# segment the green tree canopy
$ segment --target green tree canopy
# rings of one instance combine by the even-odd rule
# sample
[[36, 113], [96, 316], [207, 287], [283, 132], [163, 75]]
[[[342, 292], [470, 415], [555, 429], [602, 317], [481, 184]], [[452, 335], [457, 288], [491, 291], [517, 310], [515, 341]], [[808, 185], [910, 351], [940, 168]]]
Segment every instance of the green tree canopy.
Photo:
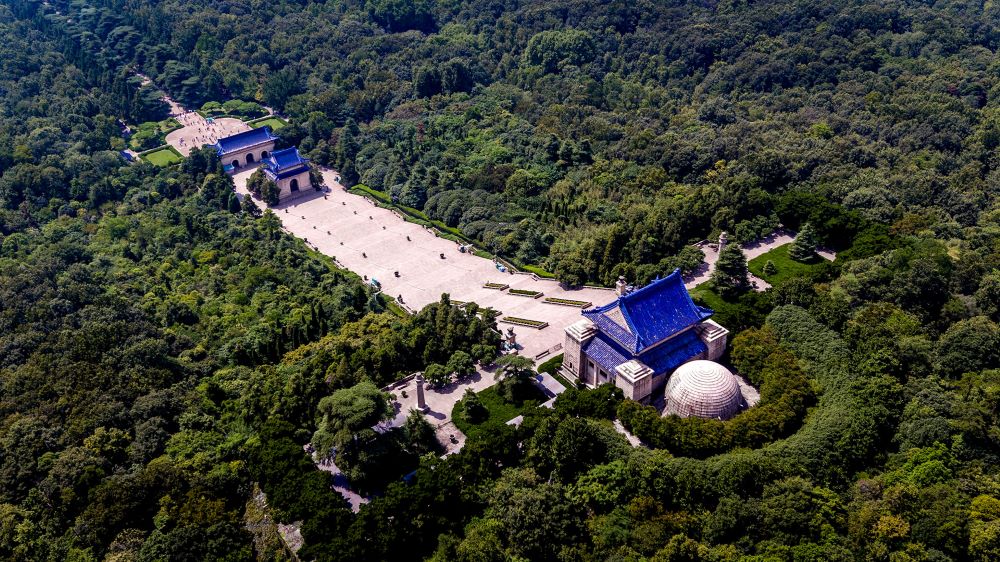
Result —
[[312, 445], [321, 456], [327, 456], [336, 448], [344, 445], [356, 437], [360, 432], [392, 417], [394, 413], [388, 394], [381, 391], [372, 382], [364, 381], [350, 388], [341, 389], [320, 400], [318, 407], [319, 420], [317, 429], [312, 438]]
[[718, 292], [725, 297], [732, 297], [740, 294], [750, 289], [749, 272], [746, 257], [738, 244], [730, 243], [725, 246], [719, 255], [711, 278]]
[[810, 223], [804, 223], [792, 243], [789, 245], [788, 252], [789, 257], [795, 261], [806, 262], [813, 260], [817, 257], [816, 251], [817, 243], [816, 234], [814, 229]]

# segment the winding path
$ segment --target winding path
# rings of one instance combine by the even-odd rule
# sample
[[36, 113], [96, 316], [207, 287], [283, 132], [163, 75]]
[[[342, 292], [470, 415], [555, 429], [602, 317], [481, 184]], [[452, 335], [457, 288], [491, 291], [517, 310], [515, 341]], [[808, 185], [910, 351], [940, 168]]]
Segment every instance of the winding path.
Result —
[[[794, 240], [796, 233], [787, 229], [779, 229], [762, 239], [741, 246], [747, 262], [772, 250], [790, 243]], [[694, 274], [687, 277], [685, 284], [686, 288], [691, 289], [710, 280], [719, 254], [716, 246], [704, 242], [697, 245], [704, 253], [705, 258], [701, 266]], [[771, 287], [769, 283], [750, 273], [750, 278], [756, 290], [761, 292]], [[832, 250], [818, 249], [817, 253], [823, 258], [832, 262], [837, 256]]]

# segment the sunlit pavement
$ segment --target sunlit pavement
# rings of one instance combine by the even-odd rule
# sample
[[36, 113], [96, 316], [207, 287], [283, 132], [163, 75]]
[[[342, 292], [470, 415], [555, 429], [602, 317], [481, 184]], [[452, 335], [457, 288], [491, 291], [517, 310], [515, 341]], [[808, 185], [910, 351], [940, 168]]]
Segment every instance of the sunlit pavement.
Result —
[[[597, 306], [615, 299], [613, 290], [598, 288], [565, 289], [555, 280], [538, 279], [531, 275], [500, 272], [491, 260], [460, 252], [458, 243], [435, 236], [434, 231], [404, 220], [392, 211], [378, 207], [365, 198], [348, 192], [336, 181], [334, 171], [323, 171], [325, 182], [329, 189], [326, 193], [309, 193], [273, 209], [287, 230], [357, 274], [377, 279], [385, 293], [393, 299], [399, 296], [410, 309], [417, 310], [440, 299], [442, 293], [448, 293], [453, 301], [477, 302], [480, 306], [496, 309], [504, 315], [549, 323], [544, 329], [498, 324], [503, 332], [513, 326], [522, 355], [531, 358], [564, 342], [564, 327], [580, 318], [580, 308], [545, 303], [540, 299], [512, 295], [505, 291], [483, 288], [486, 282], [507, 284], [512, 288], [539, 291], [550, 297], [590, 302]], [[253, 170], [245, 170], [233, 176], [239, 193], [246, 195], [246, 182]]]

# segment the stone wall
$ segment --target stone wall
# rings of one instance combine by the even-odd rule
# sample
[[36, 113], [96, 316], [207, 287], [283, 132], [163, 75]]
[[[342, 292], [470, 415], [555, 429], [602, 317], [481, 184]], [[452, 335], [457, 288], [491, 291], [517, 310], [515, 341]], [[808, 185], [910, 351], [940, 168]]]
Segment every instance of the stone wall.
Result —
[[270, 155], [274, 148], [274, 142], [263, 143], [224, 155], [221, 160], [224, 165], [232, 165], [236, 170], [258, 165], [263, 159]]
[[313, 190], [309, 174], [308, 167], [299, 174], [277, 180], [277, 184], [279, 188], [279, 200], [284, 200], [302, 193]]

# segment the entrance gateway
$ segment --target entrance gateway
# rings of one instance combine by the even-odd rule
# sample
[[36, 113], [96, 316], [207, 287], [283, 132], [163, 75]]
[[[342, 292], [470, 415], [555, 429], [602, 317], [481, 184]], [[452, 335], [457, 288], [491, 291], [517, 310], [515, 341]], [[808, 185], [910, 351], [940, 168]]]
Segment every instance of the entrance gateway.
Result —
[[240, 168], [242, 162], [251, 165], [262, 160], [272, 154], [278, 137], [272, 133], [270, 127], [265, 126], [259, 128], [246, 131], [220, 139], [213, 145], [222, 162], [231, 162], [234, 170]]
[[277, 185], [279, 189], [279, 201], [311, 185], [309, 160], [300, 155], [296, 147], [274, 151], [263, 162], [263, 170], [266, 177]]

